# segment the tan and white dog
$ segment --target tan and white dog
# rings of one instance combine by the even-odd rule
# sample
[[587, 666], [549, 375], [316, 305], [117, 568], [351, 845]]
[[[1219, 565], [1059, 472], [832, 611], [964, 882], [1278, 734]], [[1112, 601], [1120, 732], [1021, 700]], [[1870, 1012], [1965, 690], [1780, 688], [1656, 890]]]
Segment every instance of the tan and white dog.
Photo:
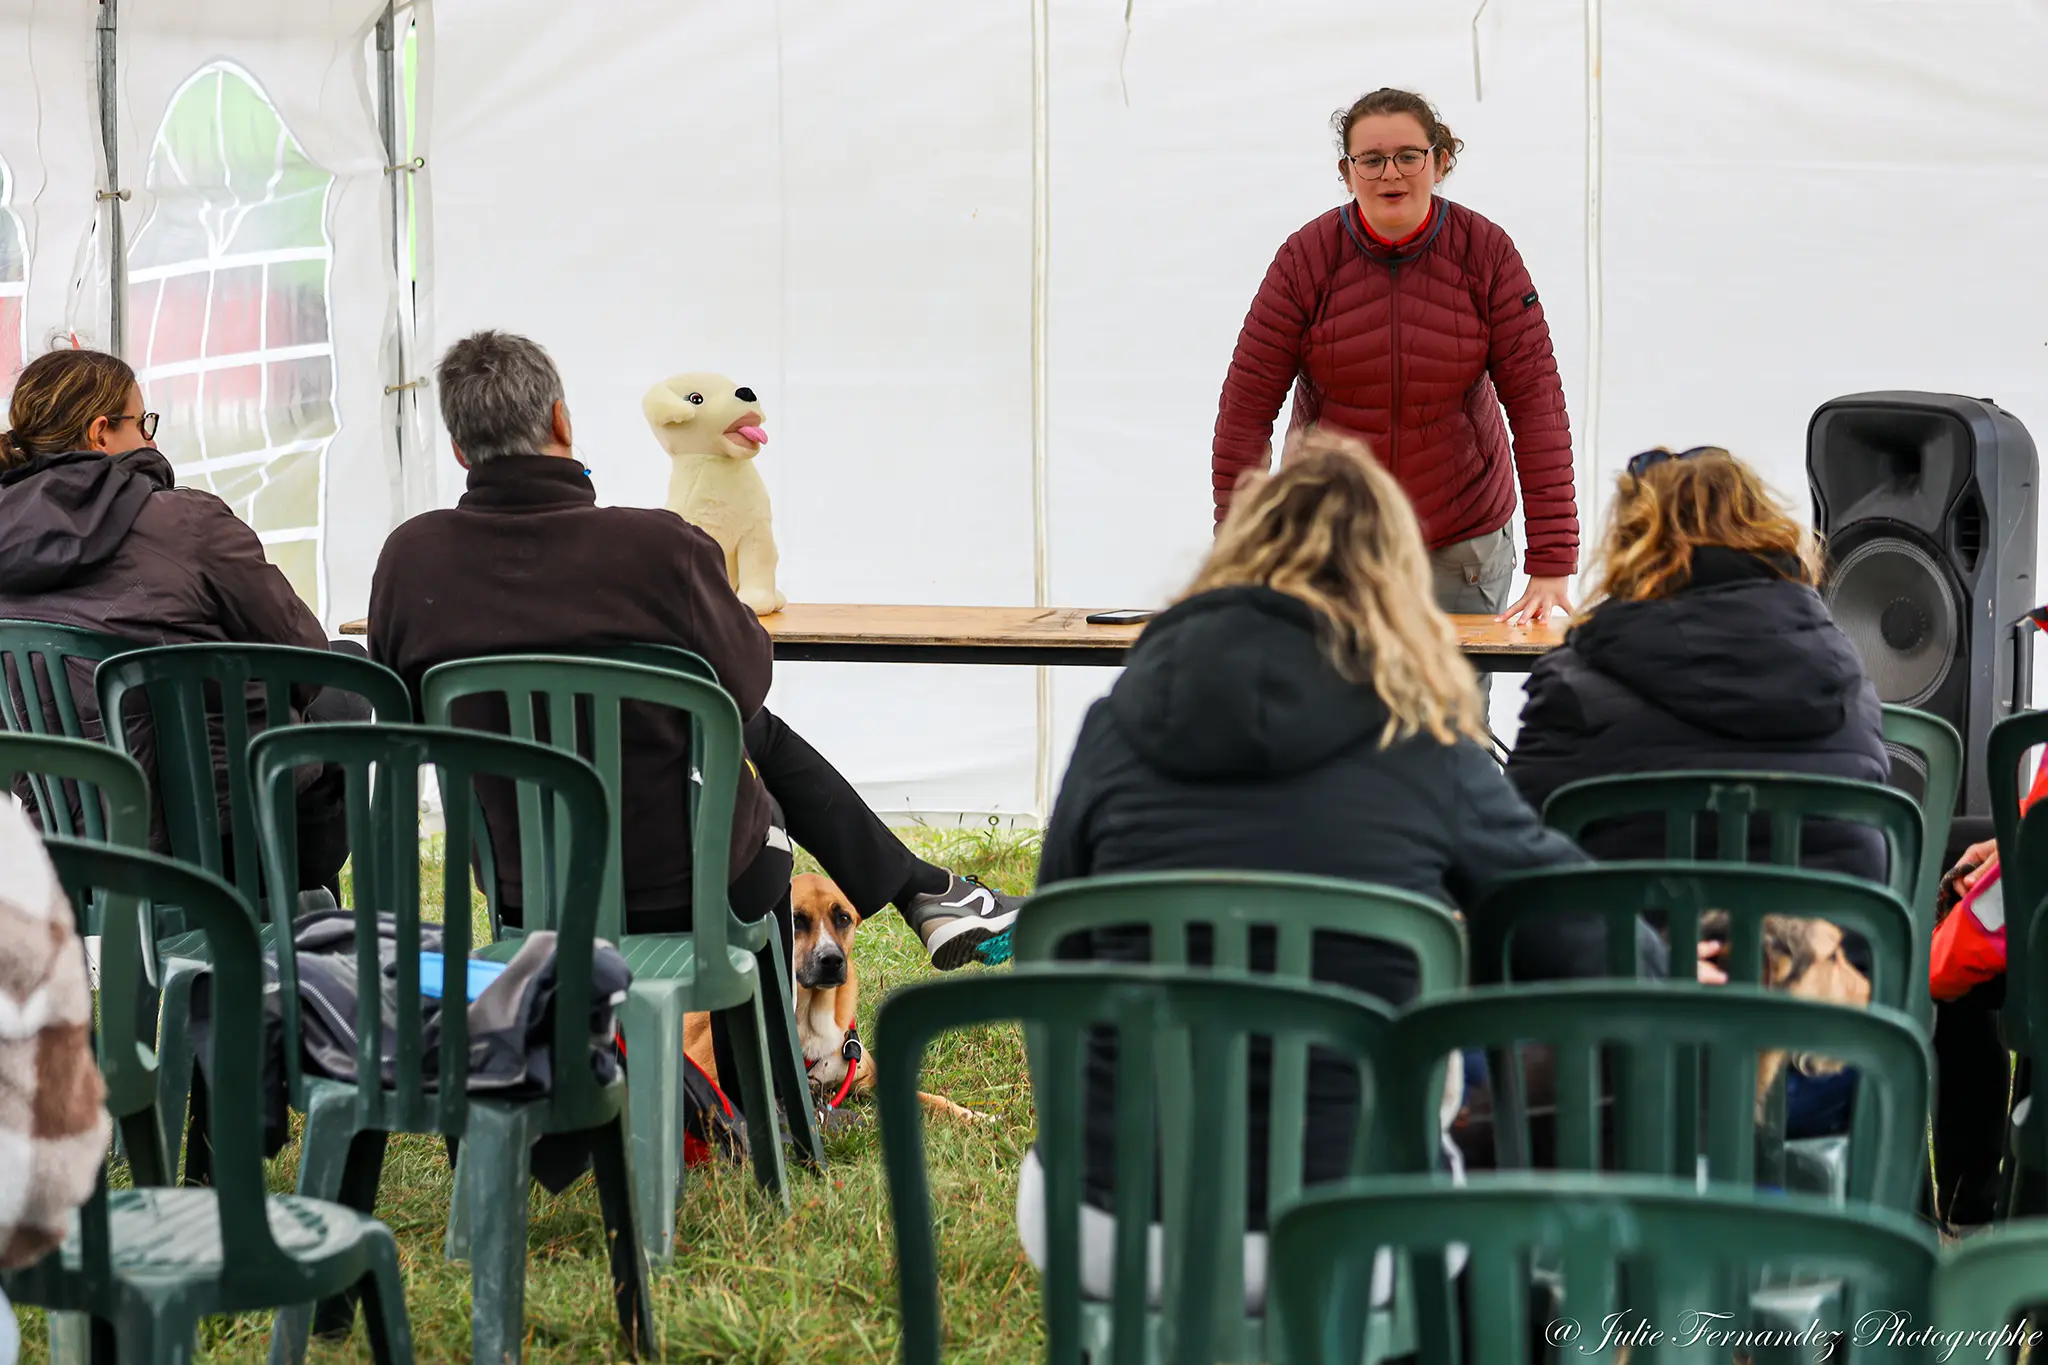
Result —
[[778, 558], [773, 536], [769, 494], [753, 458], [766, 443], [765, 414], [756, 392], [721, 375], [700, 372], [675, 375], [646, 391], [642, 410], [656, 438], [672, 461], [666, 507], [711, 536], [723, 549], [729, 581], [742, 602], [760, 616], [780, 611], [786, 600], [776, 585]]
[[[814, 1092], [826, 1100], [838, 1094], [847, 1073], [844, 1045], [858, 1018], [859, 984], [851, 947], [863, 917], [833, 881], [818, 874], [800, 874], [792, 880], [794, 1004], [798, 1035]], [[685, 1019], [685, 1052], [724, 1089], [725, 1081], [717, 1075], [707, 1014], [691, 1014]], [[977, 1123], [988, 1118], [936, 1095], [920, 1092], [920, 1099], [928, 1109]], [[862, 1048], [852, 1089], [864, 1093], [874, 1088], [873, 1054]]]

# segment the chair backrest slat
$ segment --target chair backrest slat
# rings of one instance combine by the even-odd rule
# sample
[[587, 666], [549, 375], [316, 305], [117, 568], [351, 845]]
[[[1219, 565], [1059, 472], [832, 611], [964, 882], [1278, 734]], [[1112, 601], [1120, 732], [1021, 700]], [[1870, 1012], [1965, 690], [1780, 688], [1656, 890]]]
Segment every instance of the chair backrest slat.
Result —
[[2018, 1219], [2004, 1223], [1949, 1248], [1936, 1275], [1931, 1322], [1938, 1333], [1979, 1333], [2020, 1320], [2023, 1311], [2035, 1308], [2042, 1302], [2043, 1266], [2048, 1264], [2048, 1226], [2037, 1219]]
[[[1755, 1326], [1746, 1313], [1751, 1288], [1765, 1276], [1809, 1284], [1832, 1282], [1841, 1301], [1830, 1320], [1844, 1325], [1833, 1359], [1920, 1358], [1919, 1350], [1886, 1330], [1869, 1331], [1866, 1316], [1924, 1331], [1941, 1258], [1935, 1236], [1908, 1213], [1882, 1209], [1843, 1210], [1808, 1196], [1764, 1195], [1752, 1190], [1699, 1191], [1688, 1181], [1647, 1176], [1479, 1172], [1461, 1189], [1427, 1177], [1383, 1176], [1349, 1181], [1305, 1200], [1280, 1214], [1270, 1244], [1269, 1275], [1285, 1349], [1273, 1353], [1295, 1365], [1355, 1365], [1360, 1357], [1347, 1329], [1349, 1301], [1358, 1293], [1349, 1268], [1380, 1247], [1409, 1251], [1422, 1275], [1450, 1245], [1470, 1246], [1469, 1286], [1474, 1353], [1461, 1358], [1502, 1365], [1596, 1351], [1606, 1324], [1647, 1327], [1660, 1335], [1633, 1343], [1632, 1360], [1726, 1359], [1729, 1351], [1689, 1327], [1738, 1332]], [[1460, 1322], [1449, 1295], [1418, 1287], [1418, 1359], [1459, 1360]], [[1532, 1333], [1526, 1302], [1532, 1261], [1563, 1267], [1561, 1300]], [[1980, 1331], [2007, 1318], [1994, 1314], [1965, 1320], [1952, 1310], [1939, 1324]], [[1584, 1335], [1559, 1342], [1556, 1327], [1576, 1323]], [[1731, 1312], [1726, 1323], [1700, 1319], [1701, 1312]], [[1619, 1358], [1611, 1346], [1596, 1358]]]
[[[95, 677], [102, 716], [128, 715], [131, 692], [145, 698], [155, 746], [155, 782], [173, 857], [229, 877], [248, 903], [259, 906], [267, 892], [257, 837], [256, 797], [245, 758], [254, 733], [291, 725], [293, 689], [332, 689], [361, 696], [379, 722], [409, 722], [412, 704], [402, 681], [388, 669], [354, 654], [276, 645], [201, 643], [133, 649], [104, 661]], [[108, 742], [126, 752], [134, 740], [126, 725], [108, 725]], [[233, 867], [223, 866], [222, 839], [232, 844]], [[220, 819], [222, 795], [226, 796], [228, 824], [224, 831]]]
[[1637, 975], [1636, 922], [1642, 915], [1667, 923], [1672, 980], [1694, 979], [1700, 917], [1712, 909], [1729, 915], [1727, 971], [1736, 985], [1763, 982], [1763, 923], [1766, 916], [1821, 919], [1862, 937], [1871, 945], [1871, 1000], [1922, 1017], [1929, 1008], [1919, 925], [1901, 897], [1882, 885], [1839, 874], [1759, 864], [1650, 861], [1597, 864], [1540, 869], [1501, 880], [1466, 911], [1473, 983], [1487, 985], [1511, 980], [1512, 944], [1517, 933], [1539, 933], [1562, 922], [1597, 920], [1605, 930], [1608, 975], [1627, 978]]
[[[1245, 1209], [1244, 1164], [1250, 1105], [1244, 1081], [1250, 1039], [1317, 1045], [1345, 1063], [1359, 1078], [1360, 1107], [1348, 1149], [1351, 1171], [1374, 1170], [1384, 1151], [1373, 1062], [1392, 1015], [1385, 1005], [1351, 991], [1199, 969], [1095, 964], [1021, 965], [1008, 975], [965, 981], [930, 981], [902, 988], [885, 1000], [873, 1027], [879, 1110], [897, 1248], [905, 1362], [922, 1365], [939, 1360], [938, 1281], [917, 1078], [928, 1047], [943, 1033], [994, 1023], [1019, 1021], [1040, 1038], [1032, 1073], [1046, 1191], [1044, 1296], [1051, 1361], [1080, 1360], [1080, 1235], [1087, 1042], [1094, 1029], [1113, 1029], [1118, 1049], [1116, 1106], [1114, 1363], [1144, 1361], [1147, 1278], [1137, 1236], [1150, 1236], [1154, 1171], [1160, 1179], [1161, 1359], [1178, 1362], [1245, 1358], [1242, 1244]], [[1205, 1058], [1203, 1122], [1179, 1128], [1152, 1119], [1166, 1114], [1165, 1054], [1177, 1051]]]
[[[1016, 923], [1013, 952], [1018, 962], [1050, 962], [1066, 942], [1084, 931], [1143, 927], [1149, 931], [1151, 960], [1160, 965], [1186, 965], [1190, 931], [1205, 930], [1217, 946], [1216, 966], [1248, 969], [1251, 935], [1262, 931], [1275, 939], [1275, 973], [1280, 979], [1307, 980], [1313, 965], [1315, 936], [1323, 932], [1386, 941], [1418, 958], [1418, 992], [1422, 998], [1461, 987], [1465, 972], [1464, 934], [1450, 910], [1433, 900], [1397, 889], [1330, 878], [1271, 873], [1198, 871], [1120, 874], [1057, 884], [1034, 894]], [[1223, 960], [1223, 945], [1236, 944], [1230, 963]]]
[[1703, 770], [1594, 778], [1562, 786], [1544, 802], [1544, 822], [1576, 838], [1596, 822], [1660, 812], [1667, 818], [1667, 859], [1695, 858], [1693, 841], [1674, 838], [1681, 820], [1688, 832], [1702, 815], [1716, 815], [1719, 861], [1751, 861], [1748, 828], [1751, 815], [1762, 814], [1772, 817], [1771, 861], [1786, 866], [1797, 862], [1801, 827], [1809, 820], [1833, 820], [1875, 827], [1886, 838], [1888, 857], [1886, 883], [1908, 904], [1921, 875], [1924, 823], [1917, 803], [1900, 791], [1873, 783], [1803, 774]]
[[1932, 907], [1945, 866], [1946, 850], [1960, 791], [1964, 758], [1963, 743], [1953, 725], [1936, 715], [1899, 705], [1887, 704], [1882, 707], [1884, 740], [1889, 748], [1902, 749], [1915, 756], [1926, 772], [1920, 804], [1925, 824], [1920, 875], [1912, 901], [1915, 907]]
[[[90, 672], [80, 679], [71, 664], [92, 665], [133, 648], [130, 642], [93, 631], [34, 621], [0, 620], [0, 730], [27, 736], [96, 739], [83, 724], [73, 689], [81, 684], [90, 692]], [[27, 786], [45, 831], [97, 840], [107, 837], [89, 800], [81, 797], [82, 816], [75, 822], [64, 790], [35, 773], [27, 773]]]
[[[350, 845], [359, 861], [352, 912], [357, 976], [357, 1105], [361, 1123], [388, 1131], [461, 1132], [466, 1119], [469, 1048], [466, 985], [471, 936], [470, 866], [451, 843], [441, 876], [443, 970], [438, 983], [422, 980], [421, 844], [418, 835], [418, 772], [430, 768], [443, 793], [451, 840], [470, 836], [473, 784], [481, 776], [534, 788], [537, 800], [560, 810], [559, 825], [567, 841], [559, 876], [533, 905], [555, 931], [554, 1057], [565, 1060], [587, 1054], [598, 880], [610, 817], [601, 781], [587, 762], [542, 743], [431, 727], [369, 723], [300, 726], [267, 732], [250, 743], [250, 766], [259, 797], [257, 819], [281, 942], [289, 942], [288, 889], [296, 872], [287, 837], [294, 822], [294, 770], [310, 764], [333, 765], [343, 773]], [[597, 1113], [603, 1106], [592, 1069], [557, 1060], [550, 1099], [557, 1117]], [[287, 1071], [296, 1101], [303, 1101], [306, 1086], [297, 1003], [298, 953], [280, 956], [288, 1032]], [[423, 987], [440, 986], [436, 1049], [429, 1051], [424, 1024]], [[385, 951], [396, 955], [389, 1002], [380, 988]]]
[[[1470, 1048], [1498, 1052], [1526, 1044], [1547, 1044], [1558, 1052], [1559, 1105], [1573, 1105], [1573, 1151], [1559, 1147], [1558, 1164], [1592, 1170], [1584, 1145], [1594, 1068], [1571, 1057], [1603, 1050], [1614, 1060], [1613, 1120], [1621, 1169], [1693, 1179], [1702, 1128], [1710, 1181], [1746, 1184], [1754, 1177], [1757, 1056], [1787, 1051], [1828, 1058], [1858, 1068], [1858, 1100], [1849, 1131], [1852, 1153], [1868, 1148], [1868, 1160], [1852, 1163], [1848, 1197], [1852, 1202], [1909, 1210], [1918, 1196], [1932, 1062], [1929, 1044], [1907, 1015], [1879, 1006], [1859, 1011], [1738, 986], [1656, 985], [1597, 981], [1488, 987], [1411, 1006], [1395, 1022], [1385, 1048], [1383, 1086], [1398, 1146], [1392, 1157], [1404, 1170], [1439, 1164], [1434, 1150], [1415, 1150], [1424, 1130], [1413, 1116], [1435, 1109], [1444, 1057]], [[1674, 1053], [1682, 1049], [1705, 1060], [1707, 1090], [1696, 1111], [1680, 1106]], [[1496, 1095], [1495, 1123], [1526, 1123], [1526, 1115], [1505, 1115]], [[1681, 1111], [1698, 1113], [1690, 1131], [1681, 1131]]]

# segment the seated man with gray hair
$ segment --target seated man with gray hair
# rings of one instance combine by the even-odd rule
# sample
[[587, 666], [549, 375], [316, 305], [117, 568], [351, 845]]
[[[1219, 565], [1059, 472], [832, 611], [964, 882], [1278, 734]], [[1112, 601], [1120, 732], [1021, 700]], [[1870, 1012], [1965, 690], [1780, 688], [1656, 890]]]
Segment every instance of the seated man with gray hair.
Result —
[[[744, 920], [774, 912], [790, 944], [790, 838], [811, 851], [865, 917], [894, 904], [918, 933], [936, 967], [952, 970], [1015, 920], [1017, 901], [919, 859], [890, 831], [832, 766], [763, 705], [772, 675], [771, 637], [727, 582], [722, 551], [709, 535], [664, 508], [598, 507], [590, 474], [572, 452], [572, 429], [559, 374], [547, 353], [529, 338], [486, 330], [455, 343], [436, 368], [439, 405], [459, 462], [468, 470], [467, 491], [455, 507], [417, 515], [387, 538], [374, 574], [368, 639], [372, 657], [399, 672], [417, 699], [425, 672], [440, 663], [491, 655], [571, 651], [634, 643], [677, 645], [707, 659], [744, 718], [746, 756], [731, 834], [731, 909]], [[621, 821], [626, 922], [632, 932], [678, 931], [690, 925], [690, 852], [685, 830], [689, 778], [687, 717], [669, 708], [628, 703], [624, 711]], [[484, 800], [507, 918], [521, 915], [515, 808], [509, 791]], [[503, 732], [510, 727], [502, 699], [474, 698], [459, 723]]]

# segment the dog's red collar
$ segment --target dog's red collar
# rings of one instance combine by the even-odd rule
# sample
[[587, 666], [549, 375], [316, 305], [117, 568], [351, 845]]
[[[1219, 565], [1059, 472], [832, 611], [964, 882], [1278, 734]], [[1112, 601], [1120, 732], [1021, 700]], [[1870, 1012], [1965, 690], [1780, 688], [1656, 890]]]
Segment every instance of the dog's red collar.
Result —
[[[845, 1075], [837, 1092], [825, 1108], [836, 1111], [849, 1095], [855, 1081], [859, 1065], [864, 1055], [864, 1049], [858, 1037], [857, 1021], [849, 1021], [840, 1054], [847, 1064]], [[814, 1069], [816, 1061], [806, 1060], [806, 1070]]]

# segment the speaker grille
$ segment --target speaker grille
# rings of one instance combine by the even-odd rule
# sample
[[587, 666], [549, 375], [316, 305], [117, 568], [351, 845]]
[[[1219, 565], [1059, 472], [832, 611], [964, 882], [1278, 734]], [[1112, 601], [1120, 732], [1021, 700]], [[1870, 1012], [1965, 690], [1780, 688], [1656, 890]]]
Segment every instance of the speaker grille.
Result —
[[1915, 706], [1935, 694], [1952, 666], [1959, 633], [1956, 608], [1942, 568], [1931, 556], [1907, 540], [1880, 537], [1859, 544], [1838, 562], [1826, 595], [1835, 620], [1856, 645], [1881, 701]]

